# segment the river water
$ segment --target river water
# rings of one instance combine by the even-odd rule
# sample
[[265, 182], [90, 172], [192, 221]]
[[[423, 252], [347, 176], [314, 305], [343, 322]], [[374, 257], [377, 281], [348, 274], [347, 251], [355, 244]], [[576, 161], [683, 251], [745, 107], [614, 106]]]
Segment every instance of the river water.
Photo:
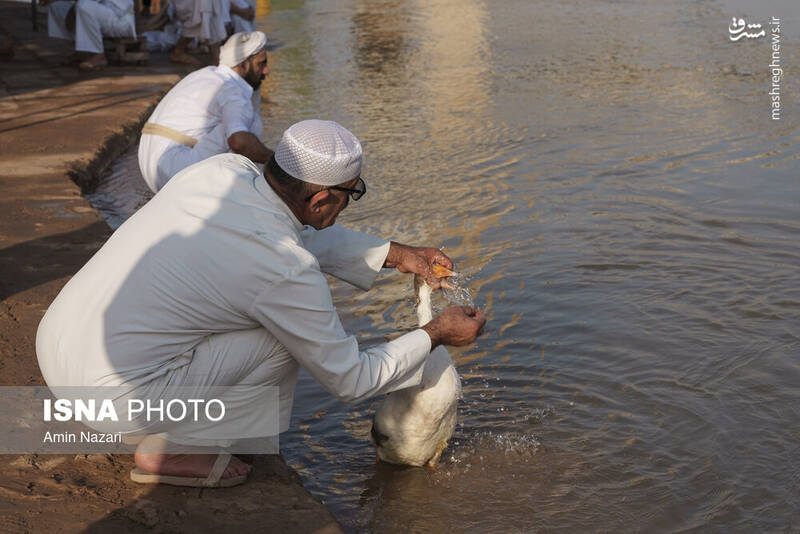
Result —
[[[377, 401], [342, 405], [302, 374], [291, 432], [281, 437], [282, 454], [349, 530], [372, 532], [578, 532], [593, 531], [800, 532], [800, 106], [797, 98], [800, 4], [787, 1], [747, 8], [748, 2], [525, 0], [291, 1], [273, 2], [261, 25], [271, 38], [270, 75], [263, 89], [264, 141], [273, 148], [286, 126], [305, 118], [335, 119], [352, 130], [365, 146], [367, 195], [343, 212], [340, 223], [403, 242], [441, 246], [468, 278], [464, 285], [490, 318], [486, 333], [473, 346], [451, 350], [464, 384], [459, 425], [438, 471], [377, 465], [368, 430]], [[334, 281], [332, 287], [343, 324], [366, 345], [380, 343], [414, 327], [410, 277], [388, 272], [365, 294]], [[781, 120], [770, 118], [771, 16], [781, 18]], [[767, 37], [729, 40], [729, 25], [734, 14], [767, 28]]]

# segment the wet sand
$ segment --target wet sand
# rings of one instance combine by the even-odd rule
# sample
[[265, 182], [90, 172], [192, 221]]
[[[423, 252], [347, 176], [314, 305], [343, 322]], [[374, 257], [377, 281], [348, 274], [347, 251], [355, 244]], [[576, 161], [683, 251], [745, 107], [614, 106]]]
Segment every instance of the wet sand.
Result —
[[[0, 386], [43, 385], [34, 353], [36, 327], [49, 304], [69, 279], [109, 237], [111, 231], [80, 193], [91, 188], [98, 174], [128, 147], [159, 97], [189, 70], [174, 67], [163, 55], [154, 55], [147, 66], [112, 67], [89, 75], [59, 65], [69, 50], [61, 42], [47, 38], [45, 18], [40, 18], [39, 32], [32, 32], [29, 3], [0, 2], [0, 33], [14, 36], [16, 56], [10, 61], [0, 61], [0, 178], [3, 192], [0, 209]], [[246, 485], [226, 490], [137, 486], [128, 479], [133, 462], [130, 456], [93, 455], [0, 455], [0, 532], [189, 532], [231, 530], [242, 531], [337, 532], [339, 528], [328, 510], [302, 487], [298, 475], [278, 456], [257, 458], [255, 474]]]

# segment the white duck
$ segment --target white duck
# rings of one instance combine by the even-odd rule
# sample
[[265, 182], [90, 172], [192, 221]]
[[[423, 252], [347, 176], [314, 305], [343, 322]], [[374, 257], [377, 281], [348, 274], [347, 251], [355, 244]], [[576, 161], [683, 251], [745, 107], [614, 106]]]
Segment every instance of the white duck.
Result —
[[[430, 353], [426, 361], [421, 383], [416, 386], [396, 391], [388, 395], [375, 414], [371, 433], [376, 444], [378, 458], [389, 463], [417, 466], [427, 465], [434, 468], [456, 426], [458, 401], [461, 397], [461, 382], [450, 355], [444, 346], [439, 346]], [[421, 327], [432, 320], [431, 289], [421, 276], [415, 276], [414, 284], [417, 295], [417, 315]]]

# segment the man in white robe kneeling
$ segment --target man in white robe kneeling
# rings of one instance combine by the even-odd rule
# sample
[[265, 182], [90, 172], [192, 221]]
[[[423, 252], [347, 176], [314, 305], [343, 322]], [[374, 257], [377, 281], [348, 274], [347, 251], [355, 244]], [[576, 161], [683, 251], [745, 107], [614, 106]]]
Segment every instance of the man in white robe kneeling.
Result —
[[220, 65], [208, 67], [191, 73], [172, 88], [159, 103], [143, 128], [138, 151], [139, 166], [145, 182], [155, 192], [162, 188], [171, 177], [188, 166], [220, 153], [231, 152], [243, 155], [257, 163], [265, 163], [273, 153], [261, 142], [262, 124], [260, 113], [260, 84], [269, 72], [267, 65], [266, 35], [261, 32], [233, 34], [221, 49]]
[[87, 71], [102, 69], [107, 65], [103, 44], [103, 37], [117, 37], [136, 38], [135, 22], [133, 0], [94, 0], [60, 1], [39, 0], [40, 5], [48, 7], [48, 32], [50, 37], [74, 40], [76, 52], [68, 59], [69, 63], [77, 64], [80, 69]]
[[[452, 261], [437, 248], [407, 246], [346, 229], [334, 223], [340, 212], [367, 192], [362, 175], [362, 148], [356, 136], [335, 122], [312, 120], [294, 124], [285, 133], [263, 172], [247, 158], [234, 154], [218, 155], [185, 169], [117, 230], [88, 263], [66, 285], [45, 314], [37, 332], [36, 349], [42, 374], [48, 386], [116, 387], [137, 398], [169, 398], [182, 388], [191, 388], [196, 399], [204, 399], [213, 387], [279, 387], [279, 433], [288, 430], [299, 365], [330, 393], [343, 401], [353, 402], [419, 384], [427, 356], [438, 344], [467, 345], [481, 333], [485, 323], [482, 312], [466, 307], [449, 307], [427, 324], [377, 346], [365, 348], [341, 327], [324, 272], [368, 290], [382, 267], [420, 274], [435, 288], [442, 284], [433, 274], [435, 263], [452, 269]], [[243, 482], [251, 467], [240, 458], [204, 450], [188, 456], [162, 453], [158, 441], [177, 444], [192, 443], [179, 427], [153, 422], [135, 455], [134, 481], [183, 485], [226, 486]], [[266, 409], [258, 403], [245, 404], [239, 419], [246, 421]]]

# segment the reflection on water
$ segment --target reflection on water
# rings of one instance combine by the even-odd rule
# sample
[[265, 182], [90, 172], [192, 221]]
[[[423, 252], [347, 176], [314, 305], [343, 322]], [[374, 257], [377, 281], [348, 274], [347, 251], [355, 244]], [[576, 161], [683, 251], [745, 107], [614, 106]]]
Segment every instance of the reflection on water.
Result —
[[[358, 229], [415, 244], [441, 245], [456, 262], [472, 298], [487, 311], [490, 327], [474, 347], [451, 350], [465, 386], [459, 426], [437, 472], [377, 465], [369, 436], [370, 420], [378, 401], [341, 405], [304, 375], [299, 385], [292, 431], [282, 438], [283, 454], [349, 529], [372, 531], [792, 531], [800, 529], [800, 413], [797, 390], [800, 379], [800, 159], [797, 102], [787, 75], [781, 122], [770, 121], [766, 84], [767, 40], [733, 43], [726, 39], [731, 10], [726, 2], [481, 1], [471, 0], [295, 2], [275, 2], [262, 26], [275, 44], [263, 109], [268, 146], [294, 121], [312, 117], [335, 119], [353, 130], [364, 143], [369, 194], [344, 212], [341, 222]], [[366, 294], [334, 282], [334, 295], [345, 326], [369, 346], [414, 328], [411, 279], [389, 272]], [[742, 13], [754, 21], [776, 15], [787, 21], [785, 72], [798, 72], [796, 49], [800, 16], [796, 2], [778, 2]]]
[[114, 230], [118, 227], [148, 201], [153, 195], [143, 178], [139, 169], [138, 160], [138, 143], [116, 159], [105, 173], [97, 190], [86, 196], [92, 205], [99, 210], [110, 227]]
[[[336, 403], [305, 376], [300, 388], [294, 430], [282, 440], [284, 453], [348, 528], [379, 531], [536, 531], [717, 529], [770, 530], [797, 527], [798, 406], [800, 299], [798, 283], [800, 200], [797, 112], [773, 125], [764, 93], [766, 42], [736, 47], [725, 41], [729, 17], [724, 5], [711, 3], [497, 2], [435, 0], [423, 2], [343, 1], [275, 9], [265, 25], [279, 42], [264, 115], [271, 143], [294, 120], [315, 116], [339, 120], [363, 139], [370, 194], [343, 214], [342, 223], [411, 243], [441, 245], [470, 278], [466, 287], [489, 315], [491, 327], [475, 347], [452, 351], [465, 385], [459, 427], [439, 472], [375, 465], [368, 421], [378, 401], [349, 406]], [[369, 345], [414, 327], [410, 279], [389, 273], [367, 294], [334, 284], [344, 324]], [[797, 110], [791, 93], [783, 104]], [[710, 39], [718, 25], [721, 39]]]

